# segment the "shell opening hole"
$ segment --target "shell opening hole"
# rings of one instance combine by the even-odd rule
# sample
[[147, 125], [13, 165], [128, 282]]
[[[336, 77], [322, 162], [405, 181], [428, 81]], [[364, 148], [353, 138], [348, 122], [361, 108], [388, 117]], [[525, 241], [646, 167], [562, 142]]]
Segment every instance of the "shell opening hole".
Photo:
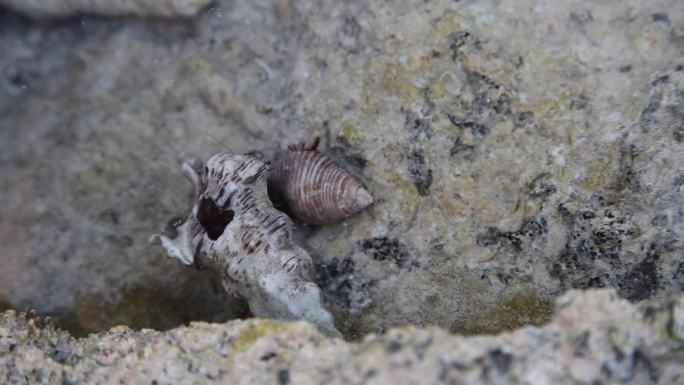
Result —
[[197, 216], [197, 218], [211, 240], [215, 240], [219, 238], [228, 224], [234, 219], [234, 211], [229, 209], [224, 209], [217, 206], [213, 199], [205, 198], [200, 201]]

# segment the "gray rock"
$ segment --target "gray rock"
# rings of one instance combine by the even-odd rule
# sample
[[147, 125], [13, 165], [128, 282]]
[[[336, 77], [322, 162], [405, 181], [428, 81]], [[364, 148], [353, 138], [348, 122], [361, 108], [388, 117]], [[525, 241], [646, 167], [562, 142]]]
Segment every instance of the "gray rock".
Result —
[[33, 17], [61, 17], [84, 13], [104, 15], [126, 15], [170, 17], [175, 16], [193, 16], [212, 0], [0, 0], [0, 4], [4, 5]]
[[53, 384], [57, 383], [108, 384], [123, 382], [130, 384], [185, 384], [208, 383], [253, 384], [339, 384], [360, 383], [383, 384], [598, 384], [680, 384], [684, 378], [683, 354], [684, 334], [684, 297], [680, 295], [659, 305], [647, 304], [639, 307], [619, 298], [613, 290], [569, 291], [557, 300], [557, 313], [549, 324], [542, 327], [529, 327], [496, 336], [467, 337], [450, 334], [439, 328], [404, 327], [393, 329], [384, 335], [369, 335], [361, 341], [352, 343], [323, 337], [312, 325], [302, 322], [288, 323], [258, 319], [215, 324], [199, 322], [162, 333], [150, 330], [133, 331], [125, 327], [116, 327], [104, 333], [76, 339], [57, 329], [43, 318], [33, 314], [28, 316], [10, 311], [0, 315], [0, 377], [13, 384]]
[[684, 264], [684, 140], [682, 135], [684, 3], [676, 0], [630, 1], [615, 3], [505, 1], [349, 2], [303, 0], [299, 1], [220, 1], [195, 19], [175, 21], [83, 17], [52, 23], [32, 23], [5, 12], [0, 17], [0, 180], [5, 187], [0, 190], [0, 296], [14, 308], [33, 307], [76, 329], [101, 330], [118, 323], [165, 328], [195, 319], [218, 320], [246, 316], [244, 304], [229, 300], [211, 276], [179, 267], [145, 242], [167, 218], [187, 211], [190, 189], [177, 183], [181, 161], [227, 150], [240, 153], [258, 149], [268, 158], [288, 144], [323, 136], [321, 149], [369, 187], [376, 202], [372, 208], [337, 225], [316, 228], [301, 226], [297, 240], [313, 257], [319, 286], [343, 333], [349, 337], [382, 331], [396, 324], [436, 325], [465, 333], [492, 333], [550, 319], [552, 298], [571, 288], [614, 287], [622, 297], [637, 301], [682, 291]]

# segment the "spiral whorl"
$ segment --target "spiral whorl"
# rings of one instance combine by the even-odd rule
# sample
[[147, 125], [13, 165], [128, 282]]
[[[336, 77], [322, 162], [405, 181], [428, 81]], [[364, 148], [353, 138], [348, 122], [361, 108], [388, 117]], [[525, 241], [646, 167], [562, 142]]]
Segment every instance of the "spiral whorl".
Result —
[[269, 188], [277, 194], [284, 202], [290, 212], [304, 222], [317, 225], [327, 224], [339, 221], [358, 212], [371, 204], [373, 200], [371, 196], [361, 183], [335, 164], [329, 157], [315, 150], [292, 150], [285, 154], [272, 165], [268, 178]]

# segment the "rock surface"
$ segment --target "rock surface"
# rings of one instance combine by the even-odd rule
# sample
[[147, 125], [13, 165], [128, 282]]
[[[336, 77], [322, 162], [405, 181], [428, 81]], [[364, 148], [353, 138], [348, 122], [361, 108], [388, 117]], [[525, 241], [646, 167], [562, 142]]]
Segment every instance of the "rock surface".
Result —
[[91, 384], [187, 384], [210, 383], [255, 384], [526, 384], [534, 385], [591, 384], [683, 384], [684, 377], [684, 296], [657, 306], [646, 305], [640, 308], [617, 296], [613, 290], [571, 291], [558, 299], [556, 316], [544, 327], [529, 327], [497, 336], [467, 337], [452, 335], [439, 328], [422, 329], [411, 327], [394, 328], [385, 335], [369, 335], [362, 341], [353, 343], [322, 337], [312, 325], [301, 322], [287, 323], [256, 319], [218, 324], [196, 323], [161, 333], [151, 330], [133, 331], [125, 327], [116, 327], [105, 333], [78, 339], [54, 328], [48, 321], [34, 314], [28, 316], [10, 311], [0, 315], [0, 378], [11, 384], [53, 384], [68, 383]]
[[165, 17], [178, 16], [191, 16], [196, 14], [205, 6], [209, 4], [212, 0], [0, 0], [0, 3], [34, 17], [61, 17], [84, 13], [104, 15], [128, 15]]
[[550, 319], [550, 299], [571, 288], [614, 287], [622, 297], [638, 302], [684, 289], [684, 2], [677, 0], [603, 2], [483, 1], [436, 1], [366, 2], [361, 1], [254, 1], [218, 1], [195, 19], [173, 20], [116, 19], [87, 16], [50, 22], [29, 22], [7, 11], [0, 14], [0, 202], [0, 296], [14, 308], [35, 308], [75, 330], [105, 330], [114, 323], [167, 328], [192, 320], [223, 320], [247, 315], [243, 304], [228, 298], [214, 278], [176, 265], [145, 242], [167, 218], [187, 211], [190, 188], [177, 182], [181, 161], [227, 150], [242, 153], [256, 149], [270, 156], [288, 144], [322, 136], [322, 150], [369, 186], [376, 201], [372, 208], [338, 225], [300, 228], [299, 241], [313, 255], [318, 283], [344, 334], [357, 337], [399, 324], [435, 324], [464, 333], [490, 333]]

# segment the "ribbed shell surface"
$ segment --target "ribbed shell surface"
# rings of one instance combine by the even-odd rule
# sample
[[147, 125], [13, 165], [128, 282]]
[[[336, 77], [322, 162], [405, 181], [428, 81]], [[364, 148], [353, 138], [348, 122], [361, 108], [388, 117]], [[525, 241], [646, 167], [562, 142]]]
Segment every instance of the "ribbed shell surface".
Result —
[[339, 221], [362, 210], [372, 202], [371, 196], [361, 183], [335, 164], [329, 157], [315, 150], [295, 150], [285, 154], [272, 165], [268, 178], [269, 188], [279, 196], [293, 215], [305, 222], [317, 225], [327, 224]]

